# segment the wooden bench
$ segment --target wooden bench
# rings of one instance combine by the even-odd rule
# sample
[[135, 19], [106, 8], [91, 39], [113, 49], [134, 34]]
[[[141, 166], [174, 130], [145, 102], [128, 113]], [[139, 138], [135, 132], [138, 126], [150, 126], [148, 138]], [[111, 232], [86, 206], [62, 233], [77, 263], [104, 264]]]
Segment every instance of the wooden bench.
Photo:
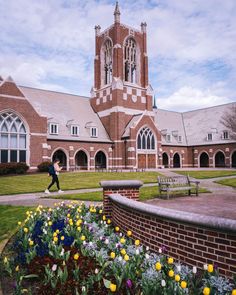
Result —
[[[188, 191], [188, 195], [191, 195], [191, 190], [195, 190], [194, 191], [197, 197], [198, 196], [199, 184], [201, 182], [197, 181], [194, 181], [190, 180], [188, 176], [182, 176], [166, 177], [158, 176], [158, 183], [160, 195], [161, 197], [161, 193], [164, 192], [167, 194], [167, 197], [169, 200], [170, 192], [175, 191]], [[195, 186], [191, 186], [191, 183], [195, 184]]]

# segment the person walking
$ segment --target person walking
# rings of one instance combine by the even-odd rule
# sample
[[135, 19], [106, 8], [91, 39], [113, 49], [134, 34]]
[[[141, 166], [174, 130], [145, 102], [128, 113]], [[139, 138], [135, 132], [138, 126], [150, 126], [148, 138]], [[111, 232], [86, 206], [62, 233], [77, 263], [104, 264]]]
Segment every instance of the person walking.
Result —
[[58, 191], [58, 193], [62, 193], [65, 192], [61, 190], [60, 187], [58, 176], [60, 171], [62, 170], [62, 167], [59, 166], [60, 161], [59, 159], [55, 159], [53, 165], [49, 166], [49, 175], [52, 176], [52, 180], [48, 187], [45, 191], [46, 194], [50, 194], [50, 193], [49, 189], [56, 183]]

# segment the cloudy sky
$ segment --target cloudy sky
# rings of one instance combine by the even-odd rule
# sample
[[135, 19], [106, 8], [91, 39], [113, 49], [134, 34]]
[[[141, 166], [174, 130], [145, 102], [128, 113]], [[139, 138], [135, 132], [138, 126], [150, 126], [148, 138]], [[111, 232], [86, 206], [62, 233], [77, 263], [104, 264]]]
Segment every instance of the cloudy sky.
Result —
[[[134, 1], [120, 0], [121, 22], [139, 29], [141, 21], [147, 21], [148, 28], [149, 81], [154, 89], [158, 107], [173, 110], [183, 111], [236, 101], [236, 0], [138, 0]], [[99, 23], [103, 30], [113, 23], [113, 14], [115, 1], [103, 0], [8, 0], [0, 0], [0, 74], [4, 78], [11, 75], [18, 84], [88, 96], [93, 82], [94, 36], [94, 26]]]

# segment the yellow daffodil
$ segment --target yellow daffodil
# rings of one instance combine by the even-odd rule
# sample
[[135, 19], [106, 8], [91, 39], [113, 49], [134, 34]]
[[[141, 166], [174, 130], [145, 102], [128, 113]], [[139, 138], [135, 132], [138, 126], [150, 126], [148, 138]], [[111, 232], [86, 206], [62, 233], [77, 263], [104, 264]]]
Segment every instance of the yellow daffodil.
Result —
[[120, 251], [122, 255], [125, 255], [126, 254], [126, 250], [125, 249], [121, 249], [121, 251]]
[[210, 288], [208, 287], [204, 287], [203, 292], [204, 295], [210, 295]]
[[103, 214], [101, 213], [103, 212], [101, 208], [99, 211], [99, 214]]
[[173, 264], [174, 260], [172, 257], [169, 257], [167, 263], [169, 264]]
[[57, 235], [57, 233], [55, 231], [53, 234], [53, 237], [56, 237]]
[[6, 257], [4, 257], [4, 264], [7, 264], [8, 262], [8, 258]]
[[140, 241], [139, 240], [135, 240], [135, 246], [139, 246], [140, 245]]
[[79, 226], [81, 225], [82, 221], [80, 218], [78, 221], [77, 219], [76, 225]]
[[129, 238], [132, 234], [132, 231], [128, 230], [130, 231], [127, 231], [127, 235]]
[[104, 214], [102, 218], [103, 220], [104, 222], [106, 220], [106, 216]]
[[77, 228], [77, 231], [81, 232], [79, 231], [81, 231], [81, 227], [79, 225]]
[[25, 233], [28, 233], [29, 229], [28, 231], [28, 228], [25, 227], [24, 230]]
[[171, 270], [168, 272], [168, 276], [172, 278], [173, 276], [174, 278], [174, 272], [175, 271]]
[[29, 245], [32, 246], [34, 245], [34, 242], [31, 240], [29, 240]]
[[19, 220], [18, 223], [19, 226], [22, 224]]
[[120, 241], [121, 244], [125, 244], [125, 239], [123, 238], [121, 238]]
[[116, 253], [112, 252], [111, 251], [110, 256], [113, 260], [114, 259], [116, 255], [114, 254]]
[[117, 232], [120, 230], [118, 226], [116, 226], [115, 229], [116, 233]]
[[58, 235], [60, 231], [57, 229], [56, 232]]
[[52, 226], [52, 221], [49, 221], [48, 224], [50, 226]]
[[63, 237], [62, 235], [60, 239], [63, 241], [65, 239], [64, 235]]
[[110, 286], [110, 291], [112, 292], [116, 292], [117, 286], [115, 284], [111, 283]]
[[232, 293], [231, 295], [236, 295], [236, 289], [234, 289], [233, 288]]
[[56, 235], [53, 239], [54, 242], [58, 242], [58, 237]]
[[67, 218], [70, 218], [71, 215], [68, 213], [67, 216]]
[[110, 224], [111, 222], [111, 220], [109, 218], [107, 221], [107, 224]]
[[78, 260], [79, 258], [79, 254], [77, 253], [75, 254], [74, 255], [74, 260]]
[[160, 262], [157, 262], [155, 266], [156, 270], [159, 271], [161, 270], [162, 266]]
[[181, 285], [180, 283], [181, 287], [181, 288], [185, 289], [187, 286], [187, 282], [185, 281], [181, 281]]
[[15, 269], [16, 272], [20, 271], [19, 270], [19, 265], [17, 265]]
[[178, 275], [175, 275], [175, 281], [178, 282], [180, 281], [180, 275], [176, 274]]
[[213, 265], [212, 264], [208, 264], [208, 265], [207, 269], [209, 273], [212, 273], [214, 269]]
[[127, 254], [124, 256], [124, 260], [127, 261], [129, 260], [129, 256]]
[[80, 237], [81, 241], [85, 241], [86, 237], [83, 235]]

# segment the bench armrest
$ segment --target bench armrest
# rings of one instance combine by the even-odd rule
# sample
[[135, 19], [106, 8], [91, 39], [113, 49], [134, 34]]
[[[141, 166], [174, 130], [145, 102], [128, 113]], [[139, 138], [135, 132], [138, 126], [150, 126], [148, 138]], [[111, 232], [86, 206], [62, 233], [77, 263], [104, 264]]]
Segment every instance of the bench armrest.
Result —
[[162, 182], [157, 183], [160, 185], [158, 186], [163, 186], [163, 185], [168, 187], [168, 186], [172, 185], [170, 183]]
[[193, 183], [197, 184], [196, 185], [200, 184], [200, 181], [189, 180], [191, 181], [188, 182]]

